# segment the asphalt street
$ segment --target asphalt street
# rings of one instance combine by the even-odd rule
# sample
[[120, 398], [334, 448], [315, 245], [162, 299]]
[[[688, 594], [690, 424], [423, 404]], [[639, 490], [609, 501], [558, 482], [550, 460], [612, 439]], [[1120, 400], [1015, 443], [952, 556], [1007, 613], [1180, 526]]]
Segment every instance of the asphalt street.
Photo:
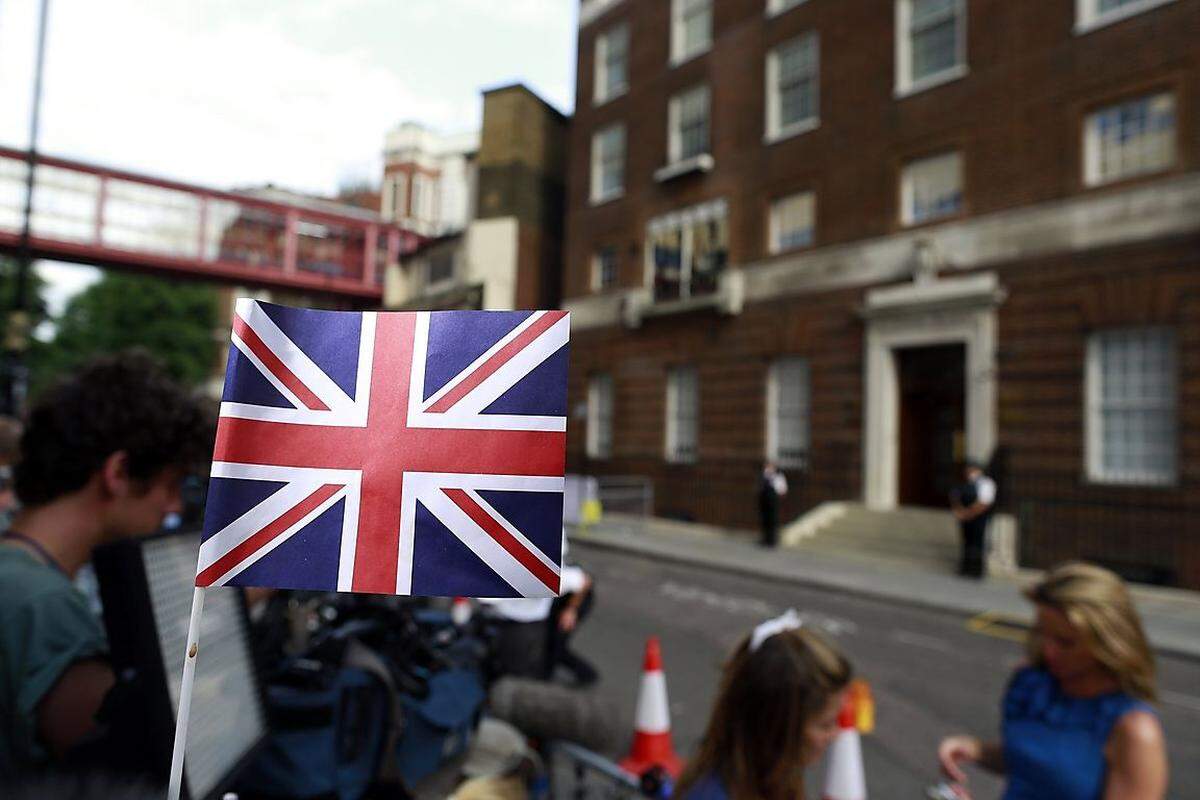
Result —
[[[573, 554], [596, 579], [598, 602], [576, 639], [575, 647], [599, 668], [603, 676], [596, 690], [619, 706], [627, 729], [631, 731], [645, 638], [654, 634], [661, 639], [676, 748], [684, 757], [692, 752], [702, 736], [724, 657], [757, 622], [793, 607], [833, 637], [850, 656], [858, 673], [869, 681], [876, 701], [876, 731], [863, 739], [869, 795], [874, 798], [922, 798], [926, 788], [939, 780], [934, 749], [942, 736], [962, 731], [988, 737], [998, 731], [1000, 697], [1010, 674], [1022, 659], [1022, 647], [1016, 640], [969, 630], [966, 617], [702, 569], [662, 563], [579, 544]], [[1159, 659], [1161, 702], [1159, 709], [1168, 739], [1172, 774], [1170, 798], [1200, 798], [1200, 667], [1200, 663], [1172, 658]], [[976, 770], [970, 782], [977, 800], [1000, 796], [1002, 781]], [[820, 796], [821, 767], [810, 776], [811, 796]]]

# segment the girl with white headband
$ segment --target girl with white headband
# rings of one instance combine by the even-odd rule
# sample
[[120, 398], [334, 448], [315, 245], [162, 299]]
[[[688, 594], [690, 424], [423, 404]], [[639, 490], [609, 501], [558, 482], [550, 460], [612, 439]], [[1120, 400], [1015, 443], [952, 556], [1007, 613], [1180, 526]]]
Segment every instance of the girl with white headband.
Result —
[[837, 718], [844, 690], [852, 678], [852, 668], [846, 657], [816, 631], [803, 626], [795, 610], [763, 623], [741, 642], [724, 668], [718, 697], [699, 750], [681, 777], [675, 796], [684, 800], [801, 800], [804, 796], [804, 769], [818, 760], [837, 734]]

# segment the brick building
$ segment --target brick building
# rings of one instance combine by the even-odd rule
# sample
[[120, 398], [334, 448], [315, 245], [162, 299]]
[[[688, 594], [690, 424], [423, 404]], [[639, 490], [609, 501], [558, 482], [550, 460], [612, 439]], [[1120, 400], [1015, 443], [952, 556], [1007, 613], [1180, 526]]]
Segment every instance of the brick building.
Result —
[[[466, 210], [462, 216], [442, 218], [436, 235], [387, 271], [384, 302], [388, 308], [425, 309], [521, 309], [554, 308], [559, 304], [568, 119], [522, 84], [512, 84], [483, 91], [482, 131], [474, 135], [477, 149], [467, 154], [469, 180], [458, 190]], [[385, 206], [389, 192], [397, 195], [404, 180], [398, 166], [389, 162], [384, 181]], [[396, 139], [389, 134], [389, 147]]]
[[991, 460], [1022, 564], [1041, 567], [1070, 556], [1096, 559], [1138, 578], [1200, 588], [1200, 177], [1200, 0], [893, 0], [583, 0], [580, 10], [576, 105], [568, 170], [564, 305], [573, 315], [571, 393], [578, 401], [568, 441], [571, 469], [596, 474], [649, 476], [655, 484], [655, 513], [738, 527], [755, 527], [755, 478], [766, 457], [784, 465], [793, 487], [783, 511], [792, 520], [828, 501], [858, 501], [877, 509], [943, 505], [960, 459]]

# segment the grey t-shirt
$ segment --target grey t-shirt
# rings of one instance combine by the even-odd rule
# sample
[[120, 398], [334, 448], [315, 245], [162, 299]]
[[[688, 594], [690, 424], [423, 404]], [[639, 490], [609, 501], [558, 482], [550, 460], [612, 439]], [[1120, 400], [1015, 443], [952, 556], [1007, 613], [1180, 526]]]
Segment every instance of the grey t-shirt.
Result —
[[0, 784], [31, 768], [35, 768], [46, 760], [47, 754], [37, 737], [36, 708], [67, 668], [75, 662], [107, 653], [107, 641], [99, 621], [89, 609], [86, 599], [63, 573], [39, 560], [23, 548], [0, 541]]

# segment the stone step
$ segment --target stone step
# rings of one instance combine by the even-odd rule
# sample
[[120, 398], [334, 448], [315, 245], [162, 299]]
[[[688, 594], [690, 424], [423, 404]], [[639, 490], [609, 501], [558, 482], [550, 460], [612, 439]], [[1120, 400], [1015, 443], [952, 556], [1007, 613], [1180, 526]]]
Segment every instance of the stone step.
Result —
[[816, 527], [814, 534], [795, 543], [798, 548], [825, 553], [870, 556], [911, 563], [953, 565], [959, 557], [959, 542], [956, 524], [948, 512], [920, 509], [897, 509], [893, 511], [878, 511], [856, 504], [845, 504], [841, 513], [833, 516], [823, 525]]

